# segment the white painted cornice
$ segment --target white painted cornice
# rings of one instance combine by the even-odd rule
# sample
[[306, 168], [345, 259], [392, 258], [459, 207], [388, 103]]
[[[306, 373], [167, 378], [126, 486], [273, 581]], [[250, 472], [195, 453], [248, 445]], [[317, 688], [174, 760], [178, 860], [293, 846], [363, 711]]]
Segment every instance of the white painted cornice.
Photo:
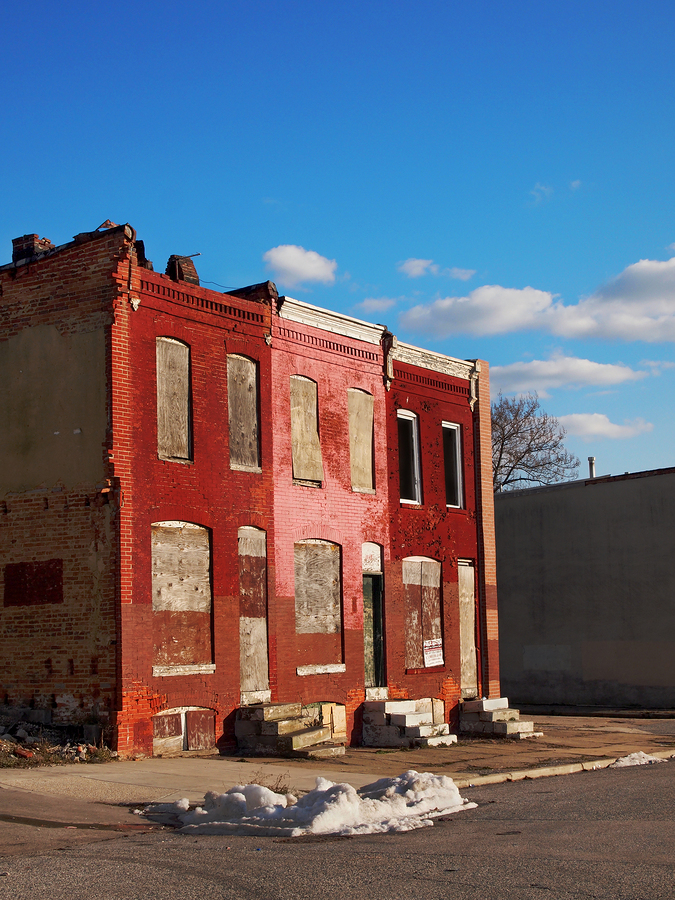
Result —
[[394, 351], [394, 361], [398, 361], [469, 381], [480, 369], [478, 362], [457, 359], [438, 353], [413, 346], [399, 341]]
[[281, 297], [278, 313], [279, 318], [284, 319], [323, 330], [331, 333], [374, 344], [379, 346], [383, 334], [388, 330], [382, 325], [376, 325], [339, 313], [325, 309], [288, 297]]

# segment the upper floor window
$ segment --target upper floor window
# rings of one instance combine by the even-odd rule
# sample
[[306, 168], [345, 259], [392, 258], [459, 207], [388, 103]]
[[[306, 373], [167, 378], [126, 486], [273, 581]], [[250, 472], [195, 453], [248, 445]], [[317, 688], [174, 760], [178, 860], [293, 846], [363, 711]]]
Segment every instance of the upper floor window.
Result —
[[462, 477], [460, 431], [460, 425], [443, 421], [442, 425], [445, 481], [446, 505], [450, 507], [462, 507]]
[[189, 346], [181, 341], [166, 337], [158, 337], [156, 341], [157, 403], [157, 420], [158, 456], [163, 459], [187, 461], [192, 459], [191, 422], [190, 351]]
[[374, 399], [371, 394], [361, 390], [350, 388], [348, 392], [348, 403], [351, 479], [352, 491], [372, 492], [374, 488], [373, 457], [373, 415]]
[[323, 467], [319, 437], [318, 398], [317, 383], [301, 375], [291, 375], [290, 380], [292, 458], [292, 473], [294, 481], [319, 486], [323, 480]]
[[246, 357], [230, 353], [227, 358], [229, 435], [230, 468], [251, 471], [260, 471], [258, 387], [258, 367], [255, 361]]
[[400, 489], [400, 496], [401, 502], [418, 504], [422, 502], [420, 458], [419, 453], [419, 437], [418, 418], [416, 414], [407, 410], [399, 409], [397, 413]]

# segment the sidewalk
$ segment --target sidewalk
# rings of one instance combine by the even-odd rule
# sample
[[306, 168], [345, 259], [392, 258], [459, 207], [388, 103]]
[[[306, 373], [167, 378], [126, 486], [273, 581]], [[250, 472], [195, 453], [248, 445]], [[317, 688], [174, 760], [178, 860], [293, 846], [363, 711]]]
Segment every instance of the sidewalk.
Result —
[[314, 787], [317, 775], [333, 781], [347, 781], [357, 788], [384, 776], [393, 776], [410, 769], [449, 775], [461, 789], [476, 784], [568, 773], [608, 764], [618, 757], [639, 751], [665, 758], [675, 756], [675, 719], [571, 717], [537, 716], [534, 721], [544, 737], [521, 741], [476, 738], [464, 739], [448, 748], [409, 750], [348, 749], [344, 757], [323, 761], [278, 758], [194, 757], [187, 754], [177, 757], [28, 769], [0, 769], [0, 821], [9, 822], [11, 816], [88, 827], [97, 824], [123, 831], [142, 821], [132, 814], [133, 807], [153, 802], [168, 802], [186, 797], [193, 802], [202, 802], [206, 790], [225, 791], [235, 784], [263, 781], [267, 786], [283, 791], [307, 791]]

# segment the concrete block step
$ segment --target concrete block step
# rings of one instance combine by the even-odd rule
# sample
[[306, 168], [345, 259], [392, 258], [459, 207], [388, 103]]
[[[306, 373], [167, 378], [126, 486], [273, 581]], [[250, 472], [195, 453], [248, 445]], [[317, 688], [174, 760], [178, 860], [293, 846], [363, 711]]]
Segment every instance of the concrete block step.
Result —
[[250, 720], [269, 721], [287, 719], [301, 716], [302, 710], [302, 703], [258, 704], [241, 708], [237, 710], [237, 718], [244, 720]]
[[466, 713], [471, 712], [480, 712], [501, 709], [507, 709], [509, 705], [507, 698], [495, 698], [491, 699], [485, 699], [464, 701], [461, 706], [461, 711]]
[[278, 749], [277, 746], [278, 737], [269, 735], [250, 734], [237, 737], [238, 752], [273, 753]]
[[412, 739], [402, 734], [401, 729], [395, 726], [363, 726], [362, 742], [364, 746], [385, 747], [410, 747]]
[[531, 721], [524, 721], [513, 721], [486, 723], [484, 724], [491, 724], [492, 730], [495, 735], [510, 735], [518, 733], [532, 733], [534, 730], [534, 723]]
[[383, 726], [389, 724], [389, 717], [384, 711], [364, 711], [363, 716], [363, 725]]
[[279, 735], [297, 732], [304, 729], [312, 727], [315, 723], [316, 719], [311, 716], [300, 716], [295, 718], [272, 720], [259, 722], [260, 730], [260, 734], [273, 735]]
[[433, 713], [431, 712], [396, 714], [391, 714], [390, 719], [390, 724], [405, 728], [409, 727], [427, 725], [433, 725]]
[[478, 713], [481, 721], [489, 722], [518, 721], [520, 717], [520, 713], [519, 710], [511, 708], [504, 708], [506, 709], [501, 709], [482, 711]]
[[293, 751], [293, 756], [302, 758], [315, 759], [331, 758], [345, 755], [345, 747], [343, 743], [335, 742], [326, 742], [319, 744]]
[[492, 723], [483, 722], [479, 720], [473, 721], [466, 721], [463, 717], [460, 720], [460, 732], [467, 734], [479, 734], [492, 733]]
[[277, 748], [284, 751], [291, 750], [299, 750], [309, 746], [321, 743], [331, 739], [331, 729], [329, 725], [324, 725], [305, 729], [292, 733], [283, 734], [276, 737]]
[[511, 735], [508, 737], [518, 740], [522, 740], [532, 738], [538, 738], [544, 736], [544, 732], [538, 731], [534, 731], [530, 732], [524, 733], [519, 733]]
[[450, 735], [449, 725], [445, 723], [431, 725], [427, 724], [416, 726], [410, 726], [405, 728], [405, 734], [407, 737], [422, 738]]
[[419, 748], [432, 747], [449, 746], [457, 742], [457, 736], [453, 734], [446, 734], [448, 735], [443, 735], [415, 738], [414, 741], [414, 746]]

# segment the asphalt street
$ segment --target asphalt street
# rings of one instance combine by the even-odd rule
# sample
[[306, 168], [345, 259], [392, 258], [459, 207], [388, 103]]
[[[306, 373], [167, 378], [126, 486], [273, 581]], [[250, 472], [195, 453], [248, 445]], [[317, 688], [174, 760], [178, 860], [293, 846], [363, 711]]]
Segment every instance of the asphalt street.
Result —
[[89, 830], [87, 842], [67, 842], [64, 829], [54, 832], [58, 838], [31, 855], [17, 853], [0, 858], [0, 897], [59, 900], [100, 897], [128, 900], [231, 898], [251, 900], [335, 900], [336, 896], [357, 900], [413, 898], [420, 900], [500, 900], [504, 898], [597, 898], [618, 900], [670, 900], [675, 896], [675, 760], [647, 766], [590, 771], [572, 775], [463, 788], [462, 794], [478, 803], [478, 808], [453, 815], [429, 828], [403, 834], [354, 837], [311, 837], [288, 839], [180, 835], [166, 828], [148, 832]]

